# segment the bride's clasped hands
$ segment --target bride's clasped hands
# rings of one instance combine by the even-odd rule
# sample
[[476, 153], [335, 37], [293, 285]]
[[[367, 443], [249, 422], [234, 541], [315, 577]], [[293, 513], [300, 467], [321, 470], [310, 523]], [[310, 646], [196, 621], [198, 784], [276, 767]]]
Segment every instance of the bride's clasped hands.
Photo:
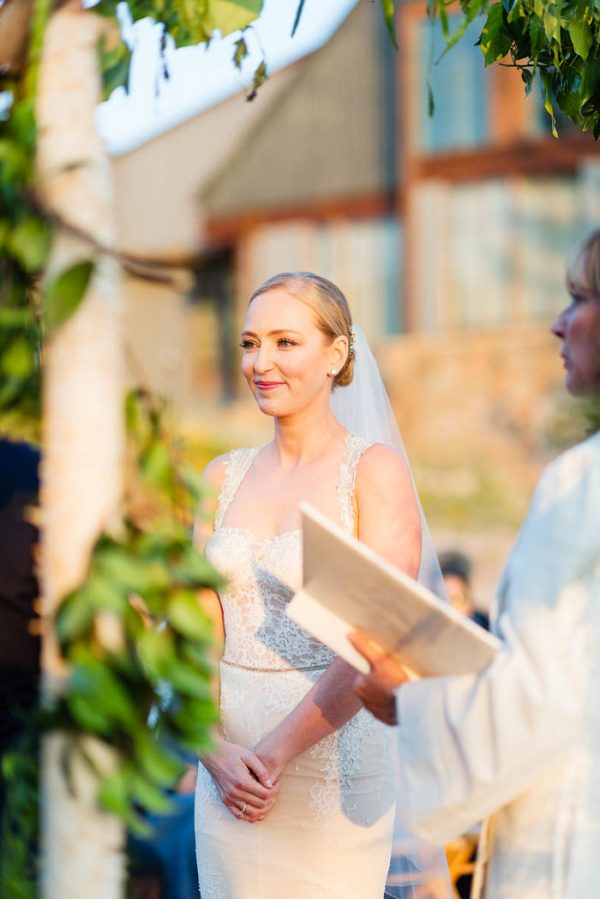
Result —
[[211, 775], [222, 802], [236, 818], [253, 823], [261, 821], [266, 817], [275, 803], [280, 784], [272, 780], [268, 769], [254, 752], [241, 746], [218, 737], [214, 752], [202, 760], [205, 767]]

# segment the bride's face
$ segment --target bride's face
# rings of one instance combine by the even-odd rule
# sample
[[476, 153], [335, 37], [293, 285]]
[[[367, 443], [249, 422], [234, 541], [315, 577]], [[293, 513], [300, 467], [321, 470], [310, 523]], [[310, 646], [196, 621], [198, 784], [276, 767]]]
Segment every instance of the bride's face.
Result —
[[241, 337], [243, 373], [260, 409], [266, 414], [278, 417], [293, 414], [329, 395], [333, 379], [327, 374], [333, 369], [339, 371], [346, 357], [346, 342], [342, 336], [330, 343], [317, 325], [314, 311], [308, 304], [288, 293], [283, 286], [257, 296], [248, 307]]

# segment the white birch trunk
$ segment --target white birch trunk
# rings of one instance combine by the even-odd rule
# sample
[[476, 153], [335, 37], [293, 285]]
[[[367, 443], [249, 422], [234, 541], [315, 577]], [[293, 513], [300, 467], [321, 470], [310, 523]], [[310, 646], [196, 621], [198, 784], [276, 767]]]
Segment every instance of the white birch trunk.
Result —
[[[117, 522], [122, 489], [123, 449], [123, 391], [119, 281], [114, 261], [98, 257], [96, 271], [80, 310], [48, 341], [44, 393], [44, 449], [42, 501], [43, 545], [42, 574], [45, 614], [52, 614], [60, 597], [84, 580], [90, 549], [100, 531]], [[109, 163], [95, 128], [94, 113], [100, 94], [96, 46], [103, 20], [73, 1], [54, 14], [47, 29], [40, 72], [36, 110], [38, 126], [38, 181], [43, 201], [63, 219], [109, 246], [114, 245], [114, 201]], [[95, 782], [86, 768], [79, 766], [74, 771], [75, 796], [66, 788], [59, 758], [68, 741], [55, 735], [44, 746], [42, 785], [42, 899], [119, 899], [123, 890], [123, 827], [116, 818], [99, 810], [94, 802]], [[59, 228], [47, 277], [93, 255], [93, 248]], [[43, 662], [46, 692], [60, 691], [63, 673], [51, 633], [45, 640]], [[102, 756], [103, 767], [108, 771], [115, 763], [115, 758]], [[97, 757], [100, 746], [95, 740], [90, 749]]]

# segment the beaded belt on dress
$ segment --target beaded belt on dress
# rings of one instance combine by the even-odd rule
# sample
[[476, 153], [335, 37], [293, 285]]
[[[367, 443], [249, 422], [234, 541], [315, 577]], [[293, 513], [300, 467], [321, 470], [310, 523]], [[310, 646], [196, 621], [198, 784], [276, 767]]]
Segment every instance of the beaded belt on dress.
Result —
[[292, 666], [279, 668], [259, 667], [237, 664], [222, 657], [221, 663], [229, 667], [249, 671], [267, 673], [280, 673], [297, 671], [302, 672], [325, 670], [329, 667], [332, 661], [304, 666]]

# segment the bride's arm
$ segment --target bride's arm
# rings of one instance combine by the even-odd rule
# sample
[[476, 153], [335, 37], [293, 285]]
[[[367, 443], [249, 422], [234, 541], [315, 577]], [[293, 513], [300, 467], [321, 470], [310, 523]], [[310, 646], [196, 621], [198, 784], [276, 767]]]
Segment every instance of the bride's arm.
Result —
[[[240, 818], [240, 810], [244, 809], [243, 818], [252, 821], [262, 819], [271, 806], [278, 790], [278, 786], [273, 786], [269, 777], [269, 771], [254, 753], [241, 746], [227, 742], [218, 730], [214, 735], [214, 749], [210, 754], [200, 757], [200, 761], [212, 777], [222, 801], [233, 814]], [[207, 589], [200, 592], [199, 599], [203, 609], [211, 617], [215, 642], [212, 655], [215, 669], [213, 684], [217, 705], [220, 700], [219, 664], [223, 651], [225, 634], [222, 605], [216, 591]], [[213, 492], [212, 501], [207, 504], [207, 516], [195, 526], [195, 543], [201, 547], [212, 531], [212, 521], [217, 497], [222, 484], [225, 471], [224, 465], [225, 457], [219, 457], [208, 465], [204, 475]]]
[[[421, 520], [409, 472], [400, 454], [388, 447], [378, 444], [365, 451], [358, 468], [355, 495], [359, 539], [364, 542], [397, 567], [414, 577], [418, 574], [421, 550]], [[292, 759], [339, 728], [355, 715], [362, 703], [353, 693], [353, 685], [356, 678], [356, 670], [341, 659], [336, 659], [304, 698], [282, 722], [255, 747], [256, 753], [268, 768], [274, 781]]]

